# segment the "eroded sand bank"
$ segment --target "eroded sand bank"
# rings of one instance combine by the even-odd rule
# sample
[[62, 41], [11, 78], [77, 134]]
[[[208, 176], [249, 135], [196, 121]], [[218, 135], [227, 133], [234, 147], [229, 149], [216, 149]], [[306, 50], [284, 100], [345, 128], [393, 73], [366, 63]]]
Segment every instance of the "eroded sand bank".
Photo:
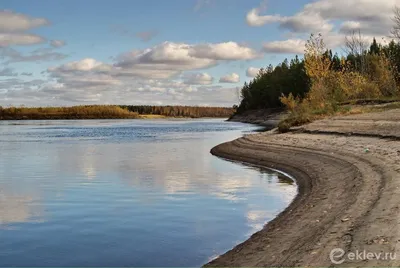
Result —
[[[387, 112], [334, 118], [316, 122], [303, 127], [292, 133], [278, 134], [270, 132], [248, 135], [242, 138], [216, 146], [211, 152], [217, 156], [278, 169], [288, 173], [296, 178], [299, 188], [299, 194], [287, 209], [248, 240], [211, 262], [206, 266], [329, 266], [333, 264], [330, 258], [331, 251], [336, 248], [344, 249], [344, 258], [336, 257], [336, 261], [345, 260], [340, 266], [400, 266], [400, 141], [400, 109]], [[348, 254], [360, 252], [376, 254], [383, 253], [367, 260], [357, 257], [351, 261]], [[391, 260], [394, 255], [397, 259]]]

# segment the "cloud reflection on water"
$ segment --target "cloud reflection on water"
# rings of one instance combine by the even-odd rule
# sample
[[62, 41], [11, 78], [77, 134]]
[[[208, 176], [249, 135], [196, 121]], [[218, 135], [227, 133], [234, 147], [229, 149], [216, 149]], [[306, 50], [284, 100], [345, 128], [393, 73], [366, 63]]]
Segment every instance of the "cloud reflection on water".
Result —
[[1, 185], [0, 186], [0, 228], [7, 228], [8, 225], [14, 223], [33, 222], [31, 221], [39, 222], [43, 220], [43, 213], [42, 209], [32, 205], [33, 202], [38, 202], [39, 201], [37, 197], [26, 195], [15, 194], [11, 192], [7, 192], [7, 188]]
[[[92, 121], [88, 126], [73, 122], [56, 125], [22, 125], [7, 127], [0, 137], [0, 226], [24, 228], [20, 223], [42, 222], [44, 226], [38, 226], [35, 239], [39, 240], [50, 231], [54, 229], [54, 235], [61, 235], [56, 230], [69, 230], [71, 243], [78, 243], [82, 237], [81, 230], [102, 234], [85, 240], [84, 246], [99, 245], [99, 239], [105, 235], [110, 242], [118, 243], [112, 239], [121, 239], [128, 236], [137, 241], [145, 233], [152, 234], [140, 241], [146, 244], [149, 238], [161, 240], [158, 246], [173, 248], [182, 246], [181, 251], [191, 249], [194, 256], [200, 256], [193, 247], [193, 241], [208, 258], [212, 252], [232, 246], [232, 241], [239, 242], [259, 229], [289, 203], [296, 193], [296, 187], [287, 183], [276, 173], [236, 164], [211, 156], [209, 151], [214, 145], [240, 136], [244, 127], [238, 124], [238, 131], [231, 130], [215, 132], [216, 124], [220, 129], [221, 122], [211, 121], [191, 121], [190, 131], [179, 132], [188, 127], [183, 123], [163, 123], [167, 129], [164, 138], [163, 130], [143, 127], [144, 122], [117, 123], [115, 129], [104, 130], [104, 125], [112, 129], [112, 122], [96, 124]], [[24, 230], [31, 235], [33, 230], [27, 225]], [[155, 131], [152, 139], [145, 131]], [[145, 254], [137, 248], [136, 257]], [[55, 243], [50, 236], [43, 241]], [[10, 136], [13, 142], [2, 142]], [[216, 244], [208, 242], [217, 238]], [[127, 247], [121, 245], [120, 251]]]

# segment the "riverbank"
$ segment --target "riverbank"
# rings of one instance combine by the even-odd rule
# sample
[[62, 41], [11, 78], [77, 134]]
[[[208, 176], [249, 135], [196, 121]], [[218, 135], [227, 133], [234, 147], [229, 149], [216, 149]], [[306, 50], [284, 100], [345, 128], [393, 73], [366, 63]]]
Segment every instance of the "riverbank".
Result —
[[229, 121], [246, 123], [255, 124], [266, 127], [271, 129], [277, 126], [278, 124], [287, 114], [283, 109], [277, 108], [279, 109], [266, 109], [252, 110], [244, 112], [240, 114], [236, 114], [229, 118]]
[[[400, 179], [400, 142], [400, 108], [384, 112], [337, 117], [314, 122], [285, 134], [269, 132], [247, 135], [242, 138], [216, 146], [211, 150], [212, 154], [229, 159], [281, 170], [295, 177], [299, 187], [299, 193], [289, 207], [248, 240], [209, 263], [205, 266], [246, 266], [250, 267], [269, 266], [331, 266], [330, 253], [334, 248], [341, 248], [345, 253], [343, 266], [400, 266]], [[350, 260], [348, 253], [364, 252], [376, 253], [390, 253], [397, 256], [397, 260], [373, 258], [369, 260]]]

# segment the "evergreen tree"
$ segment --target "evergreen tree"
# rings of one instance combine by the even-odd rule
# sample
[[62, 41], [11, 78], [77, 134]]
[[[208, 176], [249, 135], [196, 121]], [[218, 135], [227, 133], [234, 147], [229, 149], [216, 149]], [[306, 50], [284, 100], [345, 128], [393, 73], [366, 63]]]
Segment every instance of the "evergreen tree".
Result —
[[373, 38], [373, 41], [370, 47], [369, 53], [372, 54], [378, 55], [380, 52], [380, 47], [377, 42], [375, 38]]

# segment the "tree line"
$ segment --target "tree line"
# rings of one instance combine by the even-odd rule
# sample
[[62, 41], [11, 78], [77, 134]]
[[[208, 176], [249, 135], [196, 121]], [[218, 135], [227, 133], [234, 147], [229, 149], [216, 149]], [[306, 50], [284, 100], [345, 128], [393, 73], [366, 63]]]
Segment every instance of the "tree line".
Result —
[[342, 103], [356, 102], [362, 100], [399, 100], [400, 94], [398, 68], [400, 45], [393, 41], [386, 45], [379, 45], [374, 38], [372, 45], [366, 46], [360, 34], [354, 34], [346, 40], [347, 56], [342, 56], [340, 59], [327, 50], [322, 35], [312, 35], [305, 45], [304, 66], [305, 72], [310, 80], [310, 86], [307, 93], [303, 97], [290, 93], [281, 95], [280, 101], [289, 110], [289, 117], [279, 123], [279, 129], [283, 132], [289, 130], [291, 126], [297, 126], [314, 120], [328, 114], [345, 113], [349, 107], [344, 107]]
[[140, 118], [145, 115], [159, 115], [169, 117], [188, 117], [192, 118], [207, 117], [228, 117], [232, 115], [234, 111], [234, 108], [218, 107], [205, 107], [183, 106], [148, 106], [106, 105], [80, 105], [82, 106], [62, 107], [10, 107], [4, 108], [0, 106], [0, 120], [52, 120], [75, 119], [133, 119]]
[[192, 118], [209, 117], [230, 117], [234, 113], [234, 109], [229, 107], [211, 107], [189, 106], [154, 106], [140, 105], [142, 106], [134, 105], [123, 105], [121, 107], [130, 111], [138, 113], [140, 115], [160, 115], [170, 117], [188, 117]]
[[118, 106], [112, 105], [81, 105], [83, 106], [61, 107], [14, 107], [2, 108], [0, 105], [0, 120], [53, 120], [76, 119], [131, 119], [140, 118], [138, 113], [131, 112]]
[[[271, 65], [261, 69], [256, 77], [249, 82], [244, 84], [240, 91], [241, 100], [237, 110], [238, 115], [248, 110], [287, 107], [287, 101], [282, 102], [282, 96], [290, 97], [299, 101], [310, 96], [310, 90], [316, 87], [316, 75], [321, 76], [324, 81], [318, 85], [330, 89], [323, 94], [334, 95], [336, 102], [367, 98], [387, 98], [399, 96], [400, 74], [400, 43], [395, 40], [400, 40], [400, 9], [396, 8], [394, 20], [396, 24], [392, 31], [394, 39], [386, 44], [382, 45], [374, 38], [371, 44], [367, 43], [360, 32], [354, 32], [345, 38], [344, 55], [340, 56], [325, 46], [322, 35], [312, 35], [305, 48], [305, 55], [301, 59], [297, 56], [290, 60], [286, 59], [275, 67]], [[315, 66], [306, 66], [314, 59]]]
[[287, 95], [287, 94], [291, 93], [297, 96], [303, 97], [310, 87], [310, 80], [305, 71], [304, 64], [304, 59], [301, 59], [297, 56], [289, 62], [286, 59], [275, 67], [270, 65], [266, 68], [262, 68], [256, 77], [248, 83], [246, 82], [242, 88], [240, 93], [241, 95], [241, 102], [237, 110], [237, 114], [249, 110], [280, 107], [283, 105], [278, 98], [283, 94]]

